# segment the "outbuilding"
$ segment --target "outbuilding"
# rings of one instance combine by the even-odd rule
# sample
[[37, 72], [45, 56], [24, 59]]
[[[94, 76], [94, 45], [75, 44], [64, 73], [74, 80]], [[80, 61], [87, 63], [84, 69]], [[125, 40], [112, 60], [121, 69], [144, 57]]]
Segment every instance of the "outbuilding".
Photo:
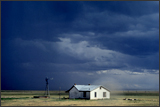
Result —
[[69, 98], [72, 99], [77, 99], [75, 98], [82, 99], [109, 99], [110, 97], [110, 91], [108, 89], [101, 85], [89, 85], [91, 84], [85, 85], [78, 85], [74, 84], [70, 89], [65, 92], [69, 92]]

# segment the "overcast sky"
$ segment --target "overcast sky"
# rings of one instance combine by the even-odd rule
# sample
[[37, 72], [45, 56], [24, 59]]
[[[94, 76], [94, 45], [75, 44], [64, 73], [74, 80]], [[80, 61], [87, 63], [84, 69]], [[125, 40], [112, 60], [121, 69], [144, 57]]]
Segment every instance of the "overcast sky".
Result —
[[49, 80], [49, 86], [50, 90], [58, 90], [60, 86], [62, 90], [68, 90], [74, 83], [82, 85], [89, 84], [102, 85], [110, 90], [117, 89], [141, 89], [145, 90], [152, 89], [156, 90], [159, 89], [159, 1], [83, 1], [7, 1], [1, 1], [1, 90], [45, 90], [45, 77], [53, 78], [53, 80]]

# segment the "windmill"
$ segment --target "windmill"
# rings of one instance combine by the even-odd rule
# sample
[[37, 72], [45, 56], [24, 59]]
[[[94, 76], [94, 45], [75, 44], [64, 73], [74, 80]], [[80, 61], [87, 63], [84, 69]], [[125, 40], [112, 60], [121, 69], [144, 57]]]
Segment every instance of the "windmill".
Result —
[[46, 83], [45, 94], [46, 96], [50, 96], [49, 89], [49, 85], [48, 80], [53, 80], [53, 78], [50, 78], [46, 77], [45, 79]]

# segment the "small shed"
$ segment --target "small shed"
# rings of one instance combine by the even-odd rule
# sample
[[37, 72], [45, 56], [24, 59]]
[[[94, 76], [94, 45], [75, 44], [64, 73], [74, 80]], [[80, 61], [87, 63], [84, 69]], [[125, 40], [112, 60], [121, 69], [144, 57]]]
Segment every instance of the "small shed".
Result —
[[85, 85], [75, 85], [77, 84], [74, 85], [68, 90], [65, 92], [69, 92], [69, 98], [72, 99], [78, 98], [81, 99], [109, 99], [110, 97], [110, 91], [108, 89], [101, 85], [89, 85], [91, 84]]

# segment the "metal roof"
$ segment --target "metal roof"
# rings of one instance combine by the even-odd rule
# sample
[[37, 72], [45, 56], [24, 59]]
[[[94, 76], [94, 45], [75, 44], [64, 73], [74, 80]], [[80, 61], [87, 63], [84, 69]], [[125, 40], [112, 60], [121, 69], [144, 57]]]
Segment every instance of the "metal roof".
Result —
[[74, 87], [75, 87], [80, 91], [91, 91], [101, 86], [102, 85], [74, 85]]
[[79, 91], [91, 91], [97, 88], [102, 87], [110, 92], [111, 91], [101, 85], [74, 85], [68, 90], [64, 92], [68, 92], [74, 87]]

